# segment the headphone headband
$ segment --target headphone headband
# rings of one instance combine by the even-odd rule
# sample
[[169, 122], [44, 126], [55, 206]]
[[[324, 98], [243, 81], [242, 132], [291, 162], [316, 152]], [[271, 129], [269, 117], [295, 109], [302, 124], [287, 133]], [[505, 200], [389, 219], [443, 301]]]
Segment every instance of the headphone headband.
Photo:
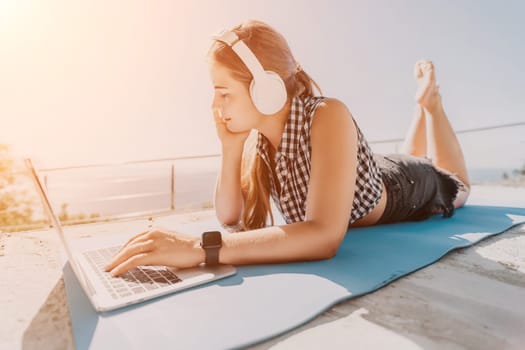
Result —
[[259, 61], [255, 55], [243, 41], [232, 31], [224, 30], [220, 34], [212, 36], [214, 40], [220, 41], [231, 47], [234, 52], [238, 55], [245, 64], [251, 73], [254, 78], [260, 76], [264, 73], [264, 69]]
[[276, 113], [283, 108], [287, 99], [287, 94], [286, 87], [282, 79], [277, 73], [270, 71], [266, 71], [254, 54], [246, 44], [233, 31], [225, 30], [219, 34], [212, 36], [214, 40], [220, 41], [231, 47], [232, 49], [247, 67], [253, 78], [250, 84], [250, 96], [256, 108], [262, 113], [268, 115]]

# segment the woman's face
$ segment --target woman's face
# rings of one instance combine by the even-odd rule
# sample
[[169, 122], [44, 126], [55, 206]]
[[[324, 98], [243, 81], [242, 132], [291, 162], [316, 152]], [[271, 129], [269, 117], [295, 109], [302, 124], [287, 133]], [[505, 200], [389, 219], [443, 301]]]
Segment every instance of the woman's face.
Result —
[[262, 115], [256, 109], [250, 97], [246, 84], [234, 79], [229, 70], [222, 65], [215, 63], [211, 63], [210, 68], [211, 79], [214, 89], [214, 95], [212, 104], [212, 108], [219, 110], [226, 123], [226, 127], [233, 132], [239, 132], [248, 131], [257, 127]]

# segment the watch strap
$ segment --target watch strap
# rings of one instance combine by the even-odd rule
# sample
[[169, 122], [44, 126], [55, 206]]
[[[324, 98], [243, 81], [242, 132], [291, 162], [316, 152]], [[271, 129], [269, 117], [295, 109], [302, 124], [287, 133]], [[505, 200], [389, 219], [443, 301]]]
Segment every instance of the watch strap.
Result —
[[219, 251], [220, 247], [214, 247], [212, 248], [205, 248], [205, 264], [210, 266], [219, 264]]
[[211, 266], [219, 264], [219, 251], [222, 246], [222, 236], [220, 231], [209, 231], [202, 234], [201, 242], [201, 246], [205, 252], [205, 264]]

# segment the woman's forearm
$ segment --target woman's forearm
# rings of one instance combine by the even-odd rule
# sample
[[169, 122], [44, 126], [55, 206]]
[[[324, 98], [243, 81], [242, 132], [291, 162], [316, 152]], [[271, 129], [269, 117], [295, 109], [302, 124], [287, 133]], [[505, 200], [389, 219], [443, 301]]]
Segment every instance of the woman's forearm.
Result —
[[286, 225], [269, 227], [237, 233], [223, 234], [223, 244], [219, 254], [220, 263], [236, 265], [268, 263], [282, 263], [286, 262], [329, 259], [334, 256], [340, 243], [341, 234], [337, 235], [311, 221], [305, 221]]
[[241, 174], [241, 164], [243, 147], [237, 147], [233, 149], [223, 149], [222, 156], [221, 169], [217, 179], [214, 201], [214, 205], [217, 217], [220, 222], [227, 225], [237, 224], [241, 217], [243, 207], [243, 203], [240, 180]]

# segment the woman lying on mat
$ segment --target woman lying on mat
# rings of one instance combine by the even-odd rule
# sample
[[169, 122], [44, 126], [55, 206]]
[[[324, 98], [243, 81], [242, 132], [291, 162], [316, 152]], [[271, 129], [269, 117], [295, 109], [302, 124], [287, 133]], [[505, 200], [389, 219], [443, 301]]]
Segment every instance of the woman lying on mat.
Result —
[[[443, 109], [432, 61], [418, 61], [414, 71], [417, 84], [415, 116], [404, 146], [405, 154], [382, 156], [374, 154], [345, 104], [337, 99], [314, 95], [314, 86], [320, 92], [317, 85], [295, 60], [285, 39], [271, 27], [258, 21], [249, 21], [215, 37], [209, 53], [211, 77], [215, 91], [212, 107], [218, 135], [222, 145], [222, 167], [218, 177], [214, 203], [218, 220], [226, 226], [237, 226], [243, 233], [222, 235], [218, 232], [205, 234], [202, 238], [161, 230], [143, 232], [128, 241], [106, 268], [116, 276], [138, 265], [165, 265], [184, 268], [206, 263], [243, 264], [272, 263], [326, 259], [335, 255], [349, 227], [373, 225], [424, 219], [438, 213], [450, 218], [456, 208], [464, 205], [469, 193], [469, 179], [460, 145]], [[286, 221], [287, 225], [275, 226], [270, 204], [270, 196]]]

